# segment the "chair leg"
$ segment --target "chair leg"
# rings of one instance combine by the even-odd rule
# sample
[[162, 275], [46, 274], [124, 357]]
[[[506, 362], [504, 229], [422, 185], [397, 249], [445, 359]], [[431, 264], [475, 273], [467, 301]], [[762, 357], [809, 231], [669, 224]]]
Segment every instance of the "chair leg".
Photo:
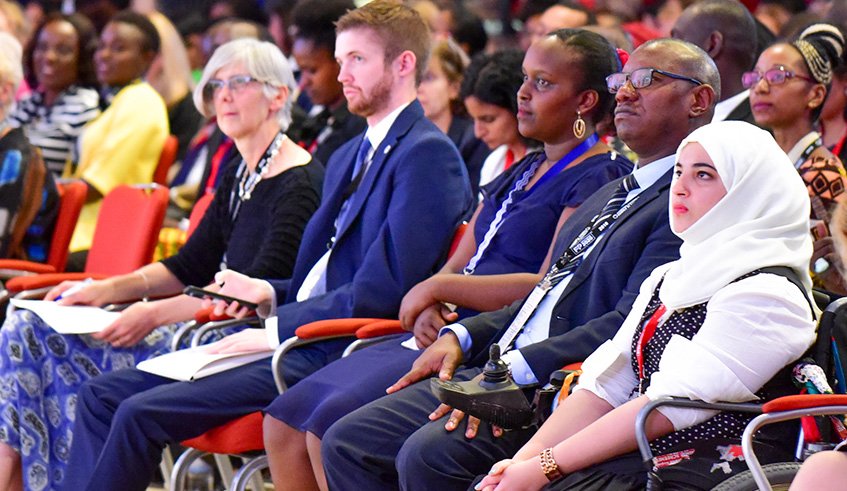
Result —
[[221, 482], [223, 483], [225, 491], [231, 491], [231, 484], [234, 478], [235, 474], [230, 457], [229, 455], [221, 454], [213, 454], [215, 462], [221, 477]]
[[261, 470], [268, 467], [268, 460], [266, 455], [262, 455], [249, 460], [241, 467], [233, 480], [231, 491], [246, 491], [248, 483], [251, 477], [256, 477], [252, 481], [254, 491], [264, 491], [264, 483], [261, 477]]
[[173, 456], [170, 447], [165, 446], [163, 453], [162, 460], [160, 463], [160, 470], [163, 477], [163, 486], [166, 490], [171, 488], [171, 475], [174, 468], [174, 463]]
[[198, 458], [206, 454], [206, 452], [191, 448], [189, 448], [180, 455], [175, 464], [171, 476], [170, 491], [184, 491], [185, 487], [185, 483], [191, 463]]

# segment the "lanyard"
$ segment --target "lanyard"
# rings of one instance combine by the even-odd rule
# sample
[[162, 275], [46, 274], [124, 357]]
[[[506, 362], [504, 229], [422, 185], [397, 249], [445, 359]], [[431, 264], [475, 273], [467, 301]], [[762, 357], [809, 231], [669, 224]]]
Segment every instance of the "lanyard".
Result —
[[592, 134], [591, 136], [569, 152], [559, 160], [546, 172], [539, 179], [532, 188], [528, 189], [521, 199], [524, 199], [532, 193], [547, 181], [557, 175], [598, 142], [599, 138], [597, 134]]
[[612, 214], [607, 214], [601, 219], [600, 215], [595, 216], [586, 226], [556, 263], [550, 269], [542, 280], [538, 283], [524, 302], [519, 311], [497, 344], [501, 347], [503, 354], [511, 348], [513, 343], [548, 292], [580, 264], [584, 254], [595, 240], [634, 204], [641, 197], [641, 193], [621, 207], [618, 211]]
[[644, 366], [643, 349], [653, 336], [661, 318], [666, 313], [666, 308], [664, 305], [660, 305], [652, 315], [643, 329], [637, 341], [635, 351], [638, 369], [639, 387], [639, 394], [643, 393], [642, 389], [642, 385], [644, 378]]
[[795, 163], [795, 168], [799, 169], [801, 166], [810, 156], [817, 148], [823, 146], [822, 140], [820, 137], [806, 147], [798, 159]]
[[598, 142], [599, 138], [595, 133], [573, 149], [560, 159], [540, 177], [533, 187], [528, 190], [521, 196], [515, 196], [518, 192], [522, 191], [534, 175], [537, 169], [546, 157], [543, 153], [536, 158], [510, 191], [507, 197], [502, 203], [494, 218], [490, 223], [487, 231], [475, 254], [463, 270], [463, 274], [467, 275], [472, 274], [506, 217], [514, 208], [512, 204], [516, 204], [527, 197], [546, 182], [566, 168], [575, 160], [581, 156]]

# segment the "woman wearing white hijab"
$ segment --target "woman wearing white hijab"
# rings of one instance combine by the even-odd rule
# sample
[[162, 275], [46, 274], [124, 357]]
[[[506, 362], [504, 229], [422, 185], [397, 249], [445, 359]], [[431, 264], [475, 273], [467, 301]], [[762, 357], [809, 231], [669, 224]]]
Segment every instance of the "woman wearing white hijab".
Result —
[[[811, 285], [807, 267], [812, 250], [808, 221], [810, 204], [804, 185], [784, 153], [768, 133], [744, 122], [715, 123], [698, 129], [680, 144], [670, 196], [670, 221], [673, 232], [684, 240], [679, 260], [657, 268], [643, 284], [633, 307], [616, 336], [602, 345], [585, 361], [579, 386], [514, 458], [498, 462], [474, 489], [492, 491], [550, 489], [643, 489], [647, 474], [635, 452], [634, 422], [637, 412], [650, 400], [669, 395], [707, 401], [749, 401], [790, 391], [790, 378], [776, 373], [802, 355], [814, 340], [814, 322], [808, 297]], [[674, 480], [706, 489], [745, 467], [733, 450], [747, 419], [739, 414], [664, 407], [651, 415], [647, 428], [665, 484]], [[781, 266], [779, 271], [760, 269]]]

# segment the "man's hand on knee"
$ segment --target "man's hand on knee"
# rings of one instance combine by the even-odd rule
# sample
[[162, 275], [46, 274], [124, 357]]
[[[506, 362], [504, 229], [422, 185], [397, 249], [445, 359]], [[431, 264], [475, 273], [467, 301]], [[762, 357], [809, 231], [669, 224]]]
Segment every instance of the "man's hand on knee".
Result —
[[[465, 416], [464, 411], [454, 410], [449, 406], [445, 404], [441, 404], [438, 408], [429, 415], [429, 419], [434, 421], [444, 416], [452, 410], [452, 413], [446, 423], [445, 428], [448, 432], [456, 429], [461, 421]], [[477, 435], [481, 421], [477, 418], [473, 416], [469, 416], [467, 422], [465, 434], [466, 438], [473, 438]], [[491, 428], [492, 434], [496, 437], [502, 436], [502, 429], [492, 425]]]

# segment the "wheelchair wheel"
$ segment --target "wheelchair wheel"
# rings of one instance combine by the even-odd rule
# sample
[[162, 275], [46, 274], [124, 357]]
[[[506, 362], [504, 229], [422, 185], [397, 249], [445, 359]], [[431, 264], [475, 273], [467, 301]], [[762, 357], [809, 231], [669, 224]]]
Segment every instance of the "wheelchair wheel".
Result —
[[[764, 465], [763, 470], [774, 491], [783, 491], [788, 489], [794, 477], [802, 464], [798, 462], [787, 462]], [[758, 489], [753, 477], [752, 473], [748, 470], [729, 479], [715, 487], [710, 491], [757, 491]]]

